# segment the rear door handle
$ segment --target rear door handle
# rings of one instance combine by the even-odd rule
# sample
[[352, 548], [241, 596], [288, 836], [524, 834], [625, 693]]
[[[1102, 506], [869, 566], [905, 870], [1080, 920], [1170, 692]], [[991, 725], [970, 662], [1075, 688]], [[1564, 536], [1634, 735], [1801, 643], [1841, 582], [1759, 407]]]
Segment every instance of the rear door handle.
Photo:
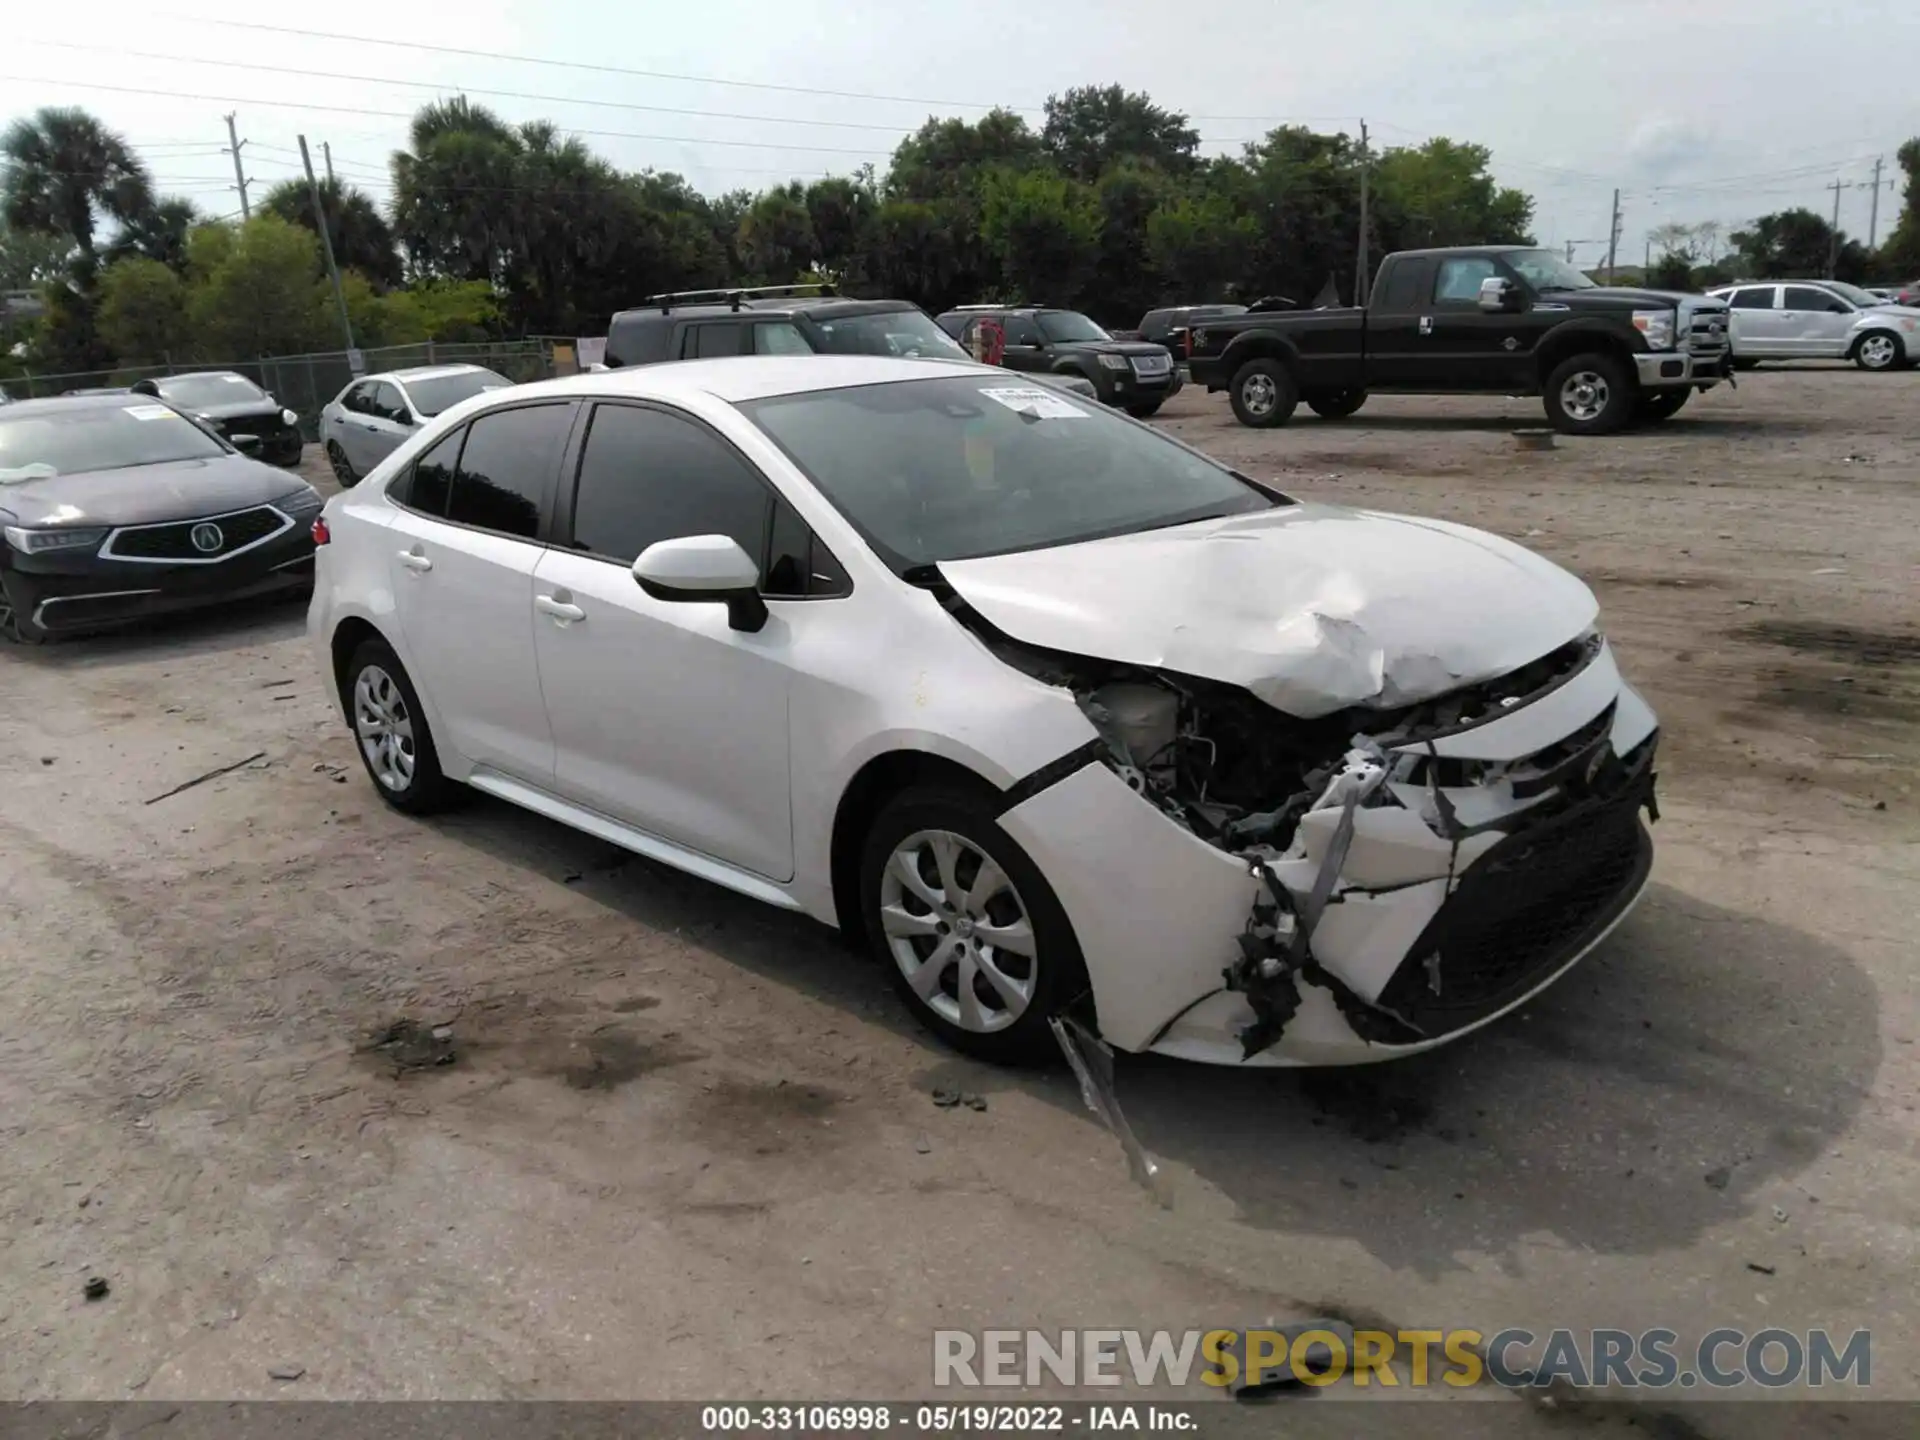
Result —
[[424, 554], [416, 550], [400, 551], [397, 557], [402, 565], [414, 571], [423, 573], [429, 571], [433, 568], [433, 561]]
[[586, 613], [581, 607], [558, 599], [551, 595], [537, 595], [535, 601], [536, 608], [559, 621], [566, 623], [581, 621], [586, 618]]

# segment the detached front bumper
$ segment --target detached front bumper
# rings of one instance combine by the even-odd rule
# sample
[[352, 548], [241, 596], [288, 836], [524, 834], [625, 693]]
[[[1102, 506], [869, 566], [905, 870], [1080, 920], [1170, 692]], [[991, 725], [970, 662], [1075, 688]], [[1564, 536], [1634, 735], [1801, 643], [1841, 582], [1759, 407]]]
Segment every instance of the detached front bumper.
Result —
[[1706, 389], [1732, 377], [1732, 352], [1728, 350], [1712, 355], [1696, 355], [1681, 351], [1638, 353], [1634, 357], [1639, 384], [1644, 389], [1676, 388], [1683, 387]]
[[[1602, 648], [1582, 672], [1538, 700], [1468, 729], [1384, 753], [1426, 755], [1466, 768], [1491, 767], [1492, 781], [1446, 788], [1389, 779], [1352, 813], [1352, 836], [1330, 877], [1322, 873], [1339, 846], [1342, 806], [1322, 803], [1304, 816], [1286, 853], [1255, 858], [1229, 853], [1197, 837], [1097, 762], [1004, 813], [999, 822], [1040, 864], [1073, 924], [1087, 965], [1102, 1036], [1115, 1047], [1213, 1063], [1288, 1066], [1369, 1063], [1429, 1050], [1491, 1022], [1549, 986], [1623, 920], [1647, 884], [1653, 848], [1639, 812], [1652, 808], [1657, 721]], [[1327, 902], [1310, 934], [1311, 965], [1298, 974], [1297, 1002], [1272, 1045], [1245, 1058], [1242, 1035], [1259, 1017], [1250, 996], [1226, 983], [1277, 895], [1298, 913], [1327, 878]]]

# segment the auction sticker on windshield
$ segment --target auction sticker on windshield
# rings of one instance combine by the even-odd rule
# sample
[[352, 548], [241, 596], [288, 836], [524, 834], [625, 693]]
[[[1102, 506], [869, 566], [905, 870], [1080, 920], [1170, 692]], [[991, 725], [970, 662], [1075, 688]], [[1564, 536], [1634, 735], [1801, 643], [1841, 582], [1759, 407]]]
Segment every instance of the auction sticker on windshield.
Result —
[[1039, 387], [995, 387], [982, 389], [981, 394], [1017, 412], [1040, 418], [1087, 418], [1088, 412], [1058, 394]]
[[133, 418], [146, 421], [169, 418], [175, 416], [176, 412], [166, 406], [157, 404], [127, 406], [125, 413]]

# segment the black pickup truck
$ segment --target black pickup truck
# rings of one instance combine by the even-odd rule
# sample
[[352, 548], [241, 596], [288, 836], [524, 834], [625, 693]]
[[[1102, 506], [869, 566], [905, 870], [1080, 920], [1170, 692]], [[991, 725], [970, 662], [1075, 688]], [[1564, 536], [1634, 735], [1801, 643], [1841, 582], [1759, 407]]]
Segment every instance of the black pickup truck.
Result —
[[1726, 304], [1704, 296], [1598, 286], [1552, 250], [1493, 246], [1397, 252], [1382, 260], [1367, 307], [1260, 311], [1201, 322], [1191, 332], [1191, 378], [1211, 391], [1228, 390], [1236, 419], [1251, 427], [1284, 425], [1301, 401], [1326, 419], [1342, 418], [1358, 411], [1369, 393], [1539, 395], [1554, 428], [1572, 434], [1608, 434], [1636, 421], [1663, 420], [1678, 411], [1692, 393], [1733, 378]]

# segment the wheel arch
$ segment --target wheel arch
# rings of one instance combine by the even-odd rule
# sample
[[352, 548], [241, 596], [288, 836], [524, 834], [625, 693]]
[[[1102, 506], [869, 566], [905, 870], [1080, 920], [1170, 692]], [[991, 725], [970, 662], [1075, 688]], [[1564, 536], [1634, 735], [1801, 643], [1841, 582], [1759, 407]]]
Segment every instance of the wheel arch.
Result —
[[895, 749], [871, 757], [856, 771], [842, 792], [834, 813], [829, 850], [830, 884], [835, 920], [843, 935], [857, 942], [862, 933], [859, 863], [866, 836], [883, 807], [897, 795], [914, 786], [944, 784], [996, 798], [1004, 792], [978, 772], [957, 761], [929, 751]]
[[1618, 361], [1627, 369], [1630, 379], [1635, 378], [1634, 349], [1626, 339], [1608, 328], [1597, 325], [1560, 326], [1544, 339], [1536, 351], [1536, 381], [1543, 392], [1553, 369], [1575, 355], [1600, 352]]
[[343, 715], [351, 722], [350, 706], [347, 694], [347, 668], [354, 653], [368, 640], [377, 640], [392, 648], [392, 642], [379, 628], [363, 617], [350, 614], [341, 620], [330, 637], [330, 654], [336, 700]]
[[1851, 342], [1845, 356], [1849, 360], [1855, 360], [1867, 340], [1876, 336], [1884, 336], [1892, 340], [1903, 357], [1910, 358], [1909, 349], [1899, 332], [1883, 325], [1877, 325], [1863, 329]]
[[1274, 331], [1259, 330], [1245, 333], [1230, 343], [1222, 353], [1221, 364], [1229, 382], [1241, 367], [1253, 360], [1269, 359], [1278, 361], [1292, 371], [1296, 366], [1299, 352], [1291, 341]]

